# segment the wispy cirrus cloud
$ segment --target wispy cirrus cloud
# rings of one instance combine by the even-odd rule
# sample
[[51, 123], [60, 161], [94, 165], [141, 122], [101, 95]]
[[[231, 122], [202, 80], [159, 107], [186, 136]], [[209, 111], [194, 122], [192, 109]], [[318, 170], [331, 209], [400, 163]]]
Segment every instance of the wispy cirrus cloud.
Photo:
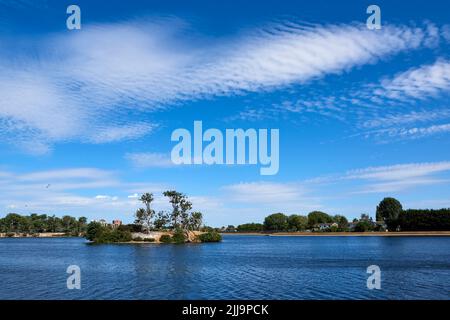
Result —
[[99, 128], [95, 135], [90, 138], [91, 143], [105, 143], [137, 139], [142, 137], [148, 134], [153, 131], [156, 126], [155, 124], [141, 123], [136, 123], [136, 124], [116, 126], [109, 127]]
[[360, 169], [351, 170], [341, 174], [318, 177], [304, 182], [308, 185], [325, 185], [329, 184], [334, 185], [342, 183], [343, 184], [350, 182], [355, 183], [350, 188], [348, 192], [353, 193], [385, 193], [402, 191], [413, 188], [418, 186], [440, 184], [450, 182], [448, 175], [450, 171], [450, 161], [444, 161], [442, 162], [416, 163], [401, 164], [386, 166], [371, 167]]
[[142, 152], [144, 153], [128, 153], [125, 155], [125, 159], [129, 160], [135, 167], [142, 168], [156, 167], [159, 168], [171, 167], [175, 164], [172, 162], [169, 154], [161, 153], [148, 153]]
[[323, 207], [319, 196], [313, 196], [309, 189], [305, 185], [301, 183], [285, 182], [287, 183], [275, 182], [260, 181], [256, 182], [244, 182], [223, 186], [221, 189], [224, 193], [223, 199], [230, 200], [240, 205], [239, 210], [251, 210], [269, 213], [278, 212], [308, 212]]
[[[397, 53], [429, 45], [430, 39], [438, 36], [427, 28], [388, 25], [375, 33], [360, 25], [322, 25], [308, 26], [289, 22], [274, 24], [224, 39], [202, 39], [197, 36], [189, 37], [186, 23], [178, 19], [163, 19], [151, 23], [144, 20], [112, 24], [84, 25], [82, 33], [51, 35], [30, 42], [30, 47], [25, 49], [8, 39], [8, 45], [15, 53], [2, 52], [0, 67], [0, 120], [3, 125], [0, 134], [15, 143], [26, 147], [42, 145], [35, 152], [45, 152], [50, 149], [44, 146], [61, 141], [79, 140], [95, 143], [111, 142], [139, 138], [151, 132], [152, 124], [143, 124], [128, 118], [126, 124], [121, 120], [124, 111], [132, 109], [139, 114], [175, 105], [190, 100], [268, 90], [294, 84], [303, 83], [329, 75], [347, 72], [355, 67], [373, 63]], [[103, 126], [106, 121], [112, 125], [107, 128]], [[127, 39], [127, 45], [123, 46], [123, 39]]]
[[446, 109], [428, 110], [423, 110], [413, 111], [405, 113], [388, 115], [375, 118], [364, 121], [361, 125], [362, 128], [377, 128], [390, 127], [397, 126], [397, 127], [414, 124], [430, 122], [435, 121], [440, 121], [444, 119], [450, 119], [450, 108]]
[[259, 120], [280, 118], [294, 120], [309, 120], [308, 115], [312, 114], [345, 122], [350, 121], [356, 124], [355, 129], [358, 133], [350, 135], [376, 139], [381, 142], [390, 142], [407, 139], [415, 139], [448, 132], [448, 122], [450, 118], [450, 111], [447, 104], [430, 107], [426, 106], [432, 102], [450, 96], [450, 61], [440, 58], [433, 63], [418, 66], [390, 77], [385, 77], [378, 82], [360, 84], [332, 93], [315, 92], [306, 94], [301, 92], [295, 93], [295, 99], [288, 99], [265, 108], [248, 108], [230, 119], [253, 120]]
[[370, 167], [369, 168], [353, 170], [346, 173], [345, 178], [348, 179], [363, 179], [386, 180], [393, 180], [414, 178], [428, 176], [437, 173], [448, 171], [450, 170], [450, 162], [445, 161], [443, 162], [421, 163], [401, 164], [388, 166]]
[[450, 62], [445, 60], [439, 60], [430, 65], [426, 65], [403, 72], [390, 79], [384, 79], [381, 83], [380, 88], [375, 90], [374, 93], [377, 97], [373, 98], [375, 99], [380, 96], [384, 99], [406, 101], [409, 99], [422, 100], [434, 97], [444, 92], [450, 91]]

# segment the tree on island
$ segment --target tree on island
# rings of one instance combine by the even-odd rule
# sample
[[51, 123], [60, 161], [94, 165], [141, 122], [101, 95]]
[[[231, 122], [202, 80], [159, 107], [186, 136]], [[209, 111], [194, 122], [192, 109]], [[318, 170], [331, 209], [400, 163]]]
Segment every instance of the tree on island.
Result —
[[169, 214], [164, 211], [159, 211], [154, 221], [154, 225], [155, 229], [161, 230], [167, 228], [170, 221], [170, 217]]
[[202, 225], [203, 216], [201, 212], [197, 211], [196, 212], [192, 212], [190, 220], [190, 226], [191, 226], [193, 230], [200, 230], [200, 229]]
[[398, 226], [398, 219], [400, 214], [403, 210], [401, 203], [395, 198], [387, 197], [382, 200], [379, 204], [376, 209], [376, 220], [385, 222], [387, 226], [390, 231], [395, 231]]
[[170, 218], [173, 224], [174, 229], [178, 226], [178, 222], [181, 214], [180, 203], [183, 197], [185, 197], [183, 194], [174, 190], [164, 191], [163, 194], [164, 196], [169, 198], [169, 202], [171, 203], [172, 207], [172, 211], [170, 214]]
[[178, 192], [174, 190], [164, 191], [163, 195], [169, 198], [169, 202], [171, 203], [172, 207], [172, 211], [169, 215], [170, 220], [173, 229], [181, 228], [185, 231], [192, 230], [199, 230], [201, 226], [202, 222], [202, 214], [199, 212], [195, 212], [191, 213], [190, 211], [192, 208], [192, 203], [188, 200], [186, 195], [182, 193]]
[[197, 211], [191, 213], [192, 203], [188, 201], [187, 196], [174, 190], [162, 192], [164, 196], [168, 197], [172, 207], [172, 212], [168, 213], [160, 210], [155, 218], [155, 211], [150, 207], [154, 199], [152, 193], [146, 193], [141, 196], [140, 200], [145, 204], [145, 208], [141, 208], [136, 211], [135, 216], [136, 218], [135, 223], [145, 228], [149, 232], [153, 227], [160, 230], [165, 228], [180, 229], [187, 233], [190, 230], [200, 230], [202, 223], [202, 213]]
[[191, 221], [190, 211], [192, 208], [192, 202], [188, 201], [186, 196], [182, 194], [180, 202], [180, 209], [181, 227], [185, 232], [189, 230]]
[[145, 193], [141, 196], [140, 201], [142, 201], [145, 205], [145, 210], [144, 208], [140, 208], [136, 211], [135, 216], [136, 218], [135, 223], [142, 226], [146, 229], [147, 233], [149, 233], [151, 229], [153, 224], [152, 221], [155, 214], [155, 210], [151, 209], [151, 204], [154, 200], [153, 195], [152, 193]]

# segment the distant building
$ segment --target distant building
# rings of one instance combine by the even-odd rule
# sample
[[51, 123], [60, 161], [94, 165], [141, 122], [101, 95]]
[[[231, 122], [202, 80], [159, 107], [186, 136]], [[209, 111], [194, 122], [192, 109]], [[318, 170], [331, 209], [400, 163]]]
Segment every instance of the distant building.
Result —
[[337, 227], [338, 227], [338, 224], [336, 223], [322, 223], [315, 225], [314, 231], [324, 231], [329, 229], [334, 226]]
[[103, 226], [107, 226], [108, 224], [106, 220], [102, 219], [101, 218], [98, 222]]
[[356, 222], [352, 222], [348, 224], [348, 227], [349, 231], [354, 231], [357, 224]]
[[122, 225], [122, 221], [120, 220], [113, 220], [112, 222], [112, 226], [114, 227], [118, 227]]

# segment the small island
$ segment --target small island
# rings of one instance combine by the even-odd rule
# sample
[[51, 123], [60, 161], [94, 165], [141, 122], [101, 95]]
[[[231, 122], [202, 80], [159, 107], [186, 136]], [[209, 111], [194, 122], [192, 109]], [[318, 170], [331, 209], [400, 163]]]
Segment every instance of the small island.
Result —
[[8, 213], [4, 218], [0, 218], [0, 238], [42, 238], [65, 237], [84, 237], [92, 244], [121, 243], [139, 244], [144, 243], [170, 243], [174, 244], [193, 243], [220, 242], [223, 238], [216, 229], [203, 225], [203, 214], [198, 211], [192, 211], [192, 204], [185, 194], [172, 190], [162, 193], [168, 199], [172, 207], [172, 212], [159, 211], [157, 215], [151, 206], [154, 199], [152, 192], [141, 194], [140, 201], [144, 204], [144, 208], [140, 208], [134, 213], [135, 221], [131, 224], [122, 224], [121, 220], [116, 219], [109, 223], [102, 219], [88, 223], [86, 217], [76, 218], [65, 214], [62, 218], [34, 213], [26, 216], [15, 213]]
[[168, 198], [172, 208], [172, 212], [159, 211], [157, 215], [151, 206], [154, 198], [152, 193], [145, 193], [140, 197], [140, 201], [144, 204], [144, 208], [139, 208], [135, 213], [135, 220], [134, 224], [128, 225], [122, 225], [119, 220], [113, 221], [113, 224], [108, 224], [103, 221], [98, 222], [94, 221], [87, 225], [85, 236], [87, 240], [97, 244], [106, 243], [172, 243], [176, 244], [214, 242], [219, 242], [222, 238], [220, 234], [211, 228], [206, 227], [202, 227], [203, 214], [198, 211], [192, 211], [192, 204], [188, 199], [186, 195], [174, 190], [164, 191], [163, 195]]

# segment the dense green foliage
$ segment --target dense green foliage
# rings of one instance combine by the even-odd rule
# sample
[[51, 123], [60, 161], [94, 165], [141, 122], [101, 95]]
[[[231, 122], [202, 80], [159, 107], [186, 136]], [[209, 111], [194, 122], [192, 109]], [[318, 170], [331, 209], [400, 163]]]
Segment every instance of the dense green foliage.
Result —
[[337, 223], [338, 225], [337, 229], [331, 231], [348, 231], [348, 221], [346, 217], [341, 215], [336, 215], [333, 217], [333, 221]]
[[172, 237], [170, 235], [166, 234], [165, 234], [161, 236], [159, 240], [160, 242], [165, 243], [171, 243], [172, 241]]
[[331, 216], [324, 212], [316, 211], [310, 212], [307, 217], [299, 215], [292, 215], [288, 216], [282, 213], [275, 213], [266, 217], [263, 225], [258, 223], [249, 223], [237, 226], [237, 232], [259, 232], [263, 231], [272, 232], [289, 232], [302, 231], [325, 232], [338, 232], [353, 231], [357, 232], [386, 231], [386, 226], [391, 231], [401, 230], [402, 231], [446, 231], [450, 230], [450, 209], [430, 210], [421, 210], [413, 209], [403, 210], [400, 202], [393, 198], [384, 198], [376, 208], [377, 219], [376, 223], [368, 214], [361, 214], [360, 219], [354, 219], [350, 225], [345, 216], [339, 215]]
[[265, 218], [264, 223], [264, 229], [270, 231], [283, 231], [288, 229], [288, 218], [285, 214], [281, 213], [277, 213], [269, 215]]
[[54, 233], [59, 232], [76, 236], [86, 231], [86, 223], [87, 219], [85, 217], [81, 217], [78, 219], [66, 215], [61, 218], [54, 216], [48, 216], [45, 214], [32, 214], [28, 216], [24, 216], [14, 213], [10, 213], [5, 217], [0, 219], [0, 232], [5, 233], [31, 233], [29, 234], [37, 233], [50, 232]]
[[92, 241], [93, 241], [99, 237], [103, 229], [102, 225], [100, 223], [96, 222], [92, 222], [88, 224], [86, 234], [85, 236], [87, 240]]
[[186, 242], [186, 237], [184, 232], [181, 228], [177, 228], [174, 233], [172, 237], [172, 242], [174, 243], [181, 244]]
[[257, 223], [248, 223], [237, 226], [237, 230], [239, 232], [258, 232], [262, 231], [264, 227], [263, 224]]
[[429, 209], [425, 210], [410, 209], [401, 212], [399, 216], [398, 223], [402, 231], [450, 231], [450, 208], [446, 209], [434, 210]]
[[132, 240], [131, 233], [128, 228], [120, 226], [116, 228], [112, 228], [111, 226], [104, 226], [99, 223], [95, 222], [88, 223], [86, 234], [86, 239], [87, 239], [95, 243], [107, 243], [124, 242], [128, 242]]
[[359, 220], [356, 224], [354, 230], [356, 232], [362, 232], [373, 231], [373, 227], [371, 223], [369, 221], [365, 220]]
[[287, 220], [288, 222], [288, 227], [289, 231], [303, 231], [307, 229], [308, 225], [308, 218], [305, 216], [304, 216], [293, 214], [294, 215], [290, 215]]
[[312, 227], [318, 224], [325, 223], [331, 223], [333, 222], [333, 218], [329, 215], [326, 213], [319, 211], [313, 211], [308, 214], [308, 224], [311, 228]]
[[376, 209], [376, 221], [384, 221], [388, 227], [388, 230], [395, 231], [398, 225], [398, 220], [399, 216], [402, 211], [402, 206], [400, 202], [394, 198], [388, 198], [383, 199], [379, 204]]
[[215, 232], [209, 232], [199, 235], [198, 237], [201, 242], [220, 242], [222, 239], [221, 235], [219, 233]]

